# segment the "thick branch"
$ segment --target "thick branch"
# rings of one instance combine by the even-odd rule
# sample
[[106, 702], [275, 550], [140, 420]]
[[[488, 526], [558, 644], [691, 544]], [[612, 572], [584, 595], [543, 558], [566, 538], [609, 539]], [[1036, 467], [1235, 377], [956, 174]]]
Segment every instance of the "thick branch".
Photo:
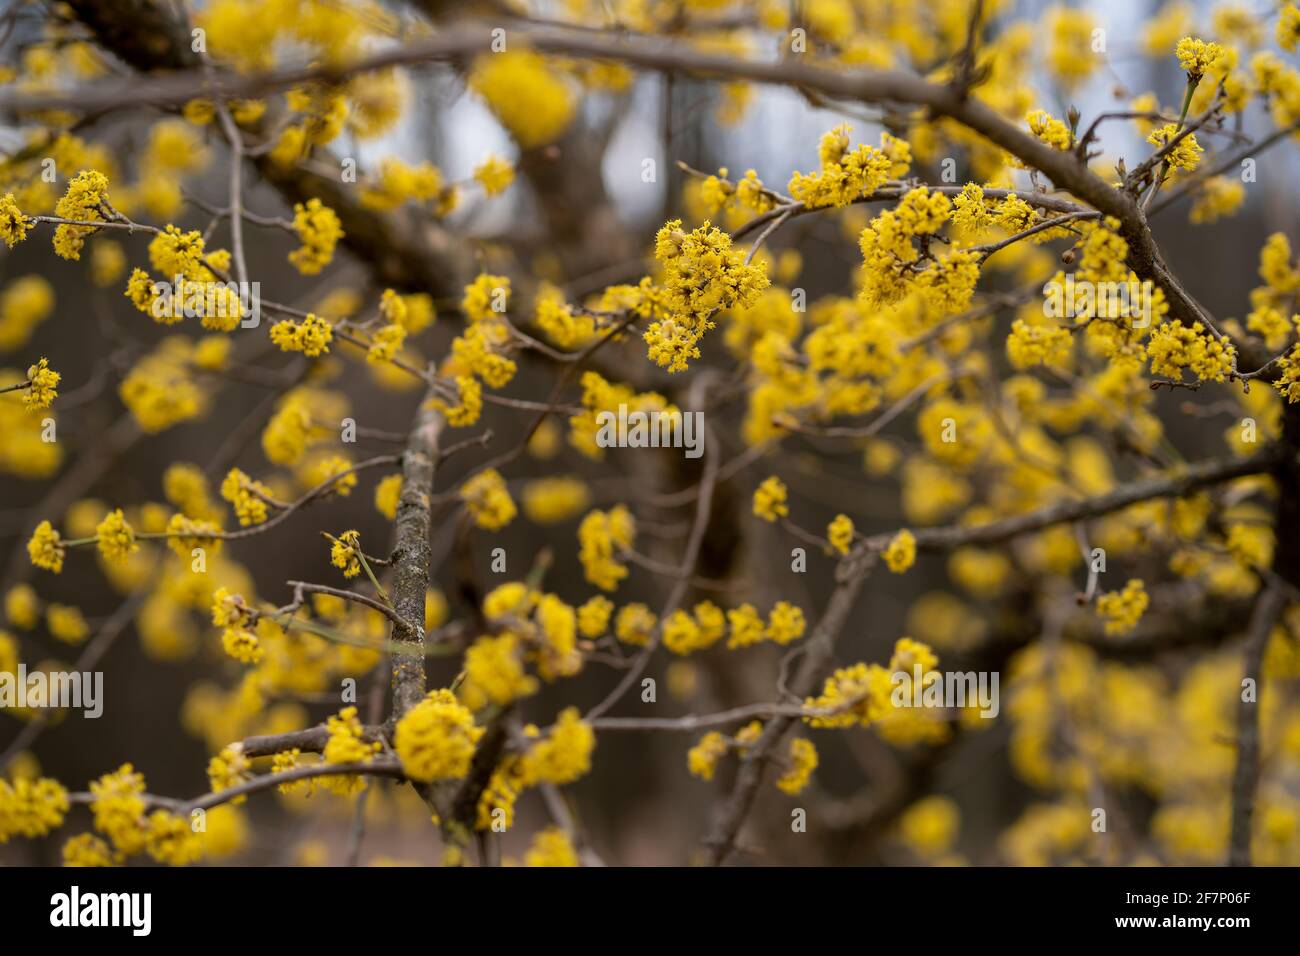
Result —
[[402, 487], [396, 517], [396, 539], [393, 562], [394, 573], [393, 606], [399, 617], [408, 622], [405, 626], [394, 624], [390, 636], [395, 645], [409, 645], [410, 651], [394, 651], [392, 671], [393, 717], [399, 719], [425, 695], [424, 639], [425, 595], [429, 586], [431, 561], [430, 526], [431, 516], [430, 501], [443, 419], [426, 396], [416, 415], [402, 462]]
[[[919, 549], [931, 551], [944, 551], [967, 545], [989, 545], [1058, 524], [1077, 521], [1113, 512], [1142, 501], [1163, 497], [1180, 497], [1201, 487], [1248, 475], [1268, 472], [1276, 466], [1281, 453], [1276, 449], [1270, 449], [1248, 458], [1210, 460], [1189, 466], [1175, 474], [1135, 481], [1120, 486], [1108, 493], [1089, 498], [1065, 500], [1018, 515], [980, 525], [924, 528], [913, 531]], [[873, 536], [858, 544], [837, 572], [842, 577], [851, 577], [866, 572], [859, 560], [884, 548], [893, 537], [893, 533]]]

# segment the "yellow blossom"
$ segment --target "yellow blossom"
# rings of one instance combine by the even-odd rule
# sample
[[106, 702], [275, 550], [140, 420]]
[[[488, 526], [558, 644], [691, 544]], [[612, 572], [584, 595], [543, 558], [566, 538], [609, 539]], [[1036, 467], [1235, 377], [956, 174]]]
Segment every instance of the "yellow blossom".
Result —
[[1145, 590], [1143, 581], [1139, 579], [1130, 579], [1122, 591], [1112, 591], [1104, 593], [1096, 599], [1096, 614], [1105, 620], [1105, 633], [1110, 636], [1123, 635], [1133, 630], [1145, 611], [1149, 603], [1149, 598]]
[[851, 518], [843, 514], [838, 514], [828, 526], [827, 531], [827, 540], [831, 549], [842, 555], [847, 555], [854, 538], [854, 525]]
[[359, 555], [361, 549], [359, 532], [355, 530], [344, 531], [338, 538], [326, 535], [331, 542], [331, 563], [343, 571], [346, 578], [356, 577], [361, 571], [361, 567]]
[[375, 488], [374, 501], [376, 509], [389, 520], [395, 520], [403, 482], [401, 474], [394, 474], [383, 477]]
[[818, 763], [818, 755], [815, 747], [811, 741], [805, 738], [795, 738], [790, 741], [787, 770], [776, 780], [776, 786], [785, 793], [796, 796], [807, 786]]
[[12, 193], [6, 193], [0, 200], [0, 236], [9, 248], [13, 248], [16, 243], [23, 240], [34, 221], [29, 217], [24, 216], [15, 201]]
[[528, 49], [513, 49], [484, 55], [475, 60], [469, 78], [469, 86], [485, 99], [496, 116], [526, 150], [554, 141], [571, 122], [576, 104], [568, 85], [543, 57]]
[[786, 516], [789, 512], [787, 504], [787, 490], [785, 485], [778, 477], [770, 476], [761, 483], [755, 492], [753, 498], [753, 513], [764, 520], [770, 522], [774, 522], [780, 517]]
[[564, 831], [556, 827], [550, 827], [538, 833], [524, 856], [524, 864], [528, 867], [577, 867], [579, 863], [577, 854]]
[[294, 206], [294, 229], [302, 245], [289, 254], [289, 261], [304, 275], [317, 275], [332, 260], [337, 243], [344, 235], [339, 218], [333, 210], [323, 205], [318, 198], [310, 198], [306, 204], [299, 203]]
[[108, 513], [96, 529], [97, 545], [104, 558], [111, 561], [124, 561], [132, 554], [140, 549], [134, 531], [126, 520], [120, 508]]
[[915, 561], [916, 553], [916, 538], [908, 529], [902, 529], [890, 541], [883, 554], [884, 559], [891, 572], [901, 574], [910, 568]]
[[478, 741], [484, 733], [483, 728], [475, 726], [472, 715], [449, 690], [439, 689], [431, 692], [398, 721], [394, 735], [394, 749], [407, 776], [424, 784], [439, 780], [461, 778], [466, 775]]
[[220, 490], [221, 497], [231, 503], [241, 526], [257, 525], [267, 520], [268, 506], [266, 498], [270, 496], [270, 490], [266, 485], [252, 479], [240, 469], [234, 468], [229, 471], [222, 483]]
[[309, 313], [301, 322], [287, 320], [276, 323], [270, 329], [270, 339], [283, 351], [300, 351], [310, 357], [316, 357], [329, 351], [329, 345], [333, 337], [333, 327], [329, 322]]
[[515, 176], [515, 170], [509, 162], [494, 155], [488, 155], [474, 170], [474, 178], [479, 181], [487, 195], [497, 195], [508, 189]]
[[66, 551], [59, 534], [46, 519], [38, 525], [27, 545], [29, 555], [34, 566], [49, 570], [57, 574], [61, 572]]
[[57, 387], [62, 376], [48, 367], [47, 359], [42, 357], [37, 364], [30, 366], [27, 372], [27, 377], [30, 384], [23, 394], [22, 400], [25, 407], [30, 411], [47, 410], [57, 396]]
[[502, 477], [495, 469], [486, 469], [465, 482], [460, 491], [460, 497], [465, 503], [478, 526], [490, 531], [497, 531], [509, 524], [518, 512]]

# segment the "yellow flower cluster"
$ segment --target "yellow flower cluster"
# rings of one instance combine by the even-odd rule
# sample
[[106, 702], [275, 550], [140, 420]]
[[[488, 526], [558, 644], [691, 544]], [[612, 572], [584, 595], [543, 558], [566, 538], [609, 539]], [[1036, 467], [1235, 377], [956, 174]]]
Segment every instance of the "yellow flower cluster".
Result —
[[539, 673], [548, 681], [563, 676], [571, 676], [581, 669], [583, 661], [577, 649], [577, 617], [575, 609], [553, 594], [547, 594], [542, 596], [536, 607], [535, 633], [530, 636], [537, 646], [536, 659]]
[[578, 647], [578, 615], [575, 609], [553, 594], [541, 594], [518, 581], [496, 587], [483, 601], [483, 615], [490, 624], [504, 629], [495, 636], [481, 636], [467, 652], [465, 666], [467, 677], [460, 693], [467, 705], [476, 711], [491, 702], [502, 704], [537, 691], [537, 682], [525, 673], [524, 661], [534, 661], [539, 675], [548, 681], [578, 673], [584, 661]]
[[671, 373], [686, 370], [689, 359], [701, 357], [698, 344], [704, 333], [716, 326], [711, 317], [720, 309], [750, 305], [770, 283], [762, 264], [746, 263], [744, 255], [731, 247], [730, 236], [707, 223], [689, 232], [683, 232], [681, 220], [671, 220], [660, 229], [656, 237], [655, 255], [663, 269], [664, 307], [669, 314], [666, 318], [651, 323], [643, 336], [649, 347], [648, 357]]
[[175, 866], [181, 866], [198, 861], [202, 857], [203, 848], [201, 839], [191, 826], [190, 820], [170, 811], [158, 809], [154, 811], [146, 818], [144, 830], [144, 849], [156, 861]]
[[908, 143], [887, 133], [882, 133], [880, 149], [861, 144], [854, 150], [849, 150], [851, 126], [842, 123], [824, 135], [819, 146], [820, 171], [812, 174], [795, 173], [788, 186], [790, 195], [810, 208], [842, 207], [871, 194], [891, 179], [901, 178], [906, 174], [911, 162], [911, 151]]
[[163, 340], [157, 349], [141, 358], [129, 372], [119, 387], [118, 394], [143, 431], [154, 434], [199, 416], [208, 408], [208, 396], [194, 380], [189, 365], [191, 352], [188, 340], [176, 336]]
[[596, 460], [602, 460], [607, 450], [596, 440], [601, 427], [597, 419], [602, 412], [616, 413], [620, 405], [626, 405], [628, 412], [658, 412], [667, 416], [678, 414], [678, 410], [656, 392], [638, 393], [626, 385], [608, 382], [598, 372], [588, 371], [581, 378], [582, 394], [581, 403], [585, 411], [569, 418], [570, 431], [569, 443], [587, 457]]
[[525, 149], [542, 146], [557, 139], [570, 124], [576, 108], [576, 100], [564, 79], [537, 53], [527, 50], [512, 49], [482, 56], [475, 60], [469, 78], [469, 86], [482, 97], [499, 120]]
[[[1026, 230], [1034, 221], [1036, 214], [1033, 208], [1013, 193], [996, 202], [985, 195], [984, 188], [976, 183], [966, 183], [959, 194], [953, 198], [951, 219], [956, 235], [963, 241], [979, 241], [985, 238], [991, 228], [996, 225], [1012, 235]], [[1033, 244], [1050, 238], [1056, 238], [1054, 230], [1046, 230], [1026, 239]]]
[[333, 455], [317, 451], [303, 460], [293, 475], [306, 493], [321, 488], [342, 498], [348, 497], [359, 482], [352, 468], [352, 460], [345, 455]]
[[787, 502], [787, 489], [784, 483], [775, 476], [769, 476], [758, 487], [753, 496], [753, 513], [764, 520], [773, 523], [789, 514]]
[[1044, 110], [1039, 109], [1029, 112], [1026, 116], [1026, 120], [1030, 133], [1041, 141], [1055, 149], [1064, 151], [1070, 149], [1073, 144], [1073, 135], [1069, 127], [1063, 122]]
[[105, 559], [111, 561], [125, 561], [140, 548], [134, 532], [120, 508], [108, 513], [96, 528], [96, 538], [98, 549]]
[[471, 323], [485, 322], [506, 311], [511, 293], [511, 285], [509, 277], [482, 273], [465, 287], [461, 305], [462, 310]]
[[[39, 600], [35, 591], [30, 585], [20, 584], [10, 589], [4, 597], [3, 614], [9, 624], [23, 630], [30, 630], [35, 627], [39, 617]], [[0, 671], [11, 670], [9, 666], [0, 666]], [[7, 661], [7, 658], [0, 657], [0, 661]]]
[[21, 277], [7, 284], [0, 294], [0, 351], [10, 351], [23, 345], [30, 339], [35, 328], [52, 314], [55, 303], [54, 290], [47, 280], [37, 274]]
[[729, 746], [726, 736], [716, 731], [711, 731], [703, 735], [699, 742], [688, 751], [688, 769], [691, 774], [707, 781], [712, 780], [719, 760], [728, 752]]
[[537, 833], [524, 857], [524, 864], [528, 867], [562, 867], [567, 868], [580, 866], [578, 856], [565, 832], [557, 827], [550, 827]]
[[1116, 636], [1128, 633], [1135, 628], [1150, 603], [1142, 579], [1129, 579], [1122, 591], [1112, 591], [1104, 593], [1096, 599], [1096, 614], [1105, 621], [1105, 633], [1110, 636]]
[[898, 824], [901, 837], [908, 846], [927, 858], [947, 852], [951, 847], [960, 825], [960, 814], [956, 803], [948, 797], [930, 796], [916, 802], [900, 816]]
[[477, 423], [481, 415], [483, 403], [482, 396], [482, 387], [477, 379], [469, 375], [460, 375], [455, 378], [458, 393], [457, 404], [451, 405], [439, 398], [431, 399], [431, 404], [445, 416], [449, 425], [453, 427], [467, 427]]
[[578, 477], [558, 476], [529, 482], [525, 487], [522, 496], [523, 509], [529, 519], [539, 524], [553, 524], [565, 521], [583, 511], [590, 504], [591, 496], [586, 483]]
[[726, 612], [727, 623], [730, 631], [727, 647], [733, 649], [748, 647], [767, 639], [783, 646], [802, 636], [806, 628], [806, 620], [801, 608], [784, 601], [778, 601], [769, 612], [766, 624], [753, 605], [746, 603]]
[[77, 644], [83, 641], [89, 634], [89, 626], [80, 610], [74, 606], [51, 603], [46, 609], [46, 623], [51, 636], [66, 643]]
[[47, 778], [17, 778], [12, 783], [0, 777], [0, 846], [14, 836], [33, 838], [44, 836], [60, 826], [69, 808], [68, 796], [65, 788], [55, 780]]
[[1066, 89], [1072, 89], [1092, 74], [1101, 63], [1101, 58], [1093, 49], [1093, 32], [1096, 27], [1096, 19], [1084, 10], [1056, 7], [1049, 11], [1047, 22], [1049, 37], [1047, 60], [1053, 75], [1061, 80]]
[[398, 721], [394, 735], [394, 749], [405, 773], [412, 779], [425, 783], [441, 780], [463, 778], [468, 772], [475, 747], [485, 731], [475, 725], [471, 712], [447, 689], [438, 689], [430, 692]]
[[[361, 192], [361, 203], [370, 208], [385, 211], [395, 209], [410, 200], [425, 202], [437, 200], [445, 193], [442, 172], [433, 164], [424, 162], [412, 167], [394, 157], [388, 157], [381, 161], [377, 180], [367, 183]], [[439, 211], [451, 211], [447, 208]]]
[[92, 833], [81, 833], [69, 838], [64, 844], [61, 853], [65, 867], [114, 867], [121, 859], [108, 843]]
[[[118, 855], [129, 856], [143, 851], [159, 862], [175, 865], [184, 865], [197, 861], [202, 855], [202, 840], [191, 828], [189, 820], [169, 811], [159, 809], [145, 816], [144, 778], [129, 764], [125, 764], [116, 771], [105, 775], [90, 784], [93, 797], [91, 804], [95, 828], [108, 837]], [[102, 847], [94, 855], [102, 856]]]
[[[1194, 133], [1186, 133], [1164, 156], [1164, 161], [1173, 169], [1188, 172], [1194, 171], [1200, 163], [1200, 157], [1204, 150], [1197, 141]], [[1180, 130], [1176, 124], [1170, 123], [1152, 131], [1146, 141], [1162, 149], [1178, 137]]]
[[212, 550], [220, 549], [221, 540], [212, 536], [221, 531], [220, 525], [213, 521], [190, 519], [180, 512], [171, 517], [167, 525], [168, 544], [179, 557], [189, 559], [193, 550], [197, 548]]
[[729, 170], [722, 166], [716, 175], [708, 176], [700, 185], [700, 199], [711, 215], [726, 211], [745, 210], [761, 214], [775, 207], [776, 201], [775, 195], [759, 179], [755, 170], [749, 169], [739, 181], [733, 182], [728, 178]]
[[[542, 782], [560, 785], [571, 783], [586, 775], [590, 771], [592, 754], [597, 738], [590, 725], [582, 720], [576, 707], [562, 709], [549, 735], [535, 741], [521, 757], [520, 768], [520, 780], [527, 786], [534, 786]], [[536, 728], [525, 728], [525, 736], [536, 736]]]
[[827, 541], [831, 550], [841, 555], [847, 555], [854, 539], [855, 530], [853, 520], [844, 514], [838, 514], [829, 524], [827, 530]]
[[337, 243], [344, 235], [339, 218], [333, 210], [323, 205], [319, 199], [313, 197], [305, 204], [295, 204], [293, 225], [301, 246], [290, 253], [289, 260], [303, 275], [316, 275], [332, 260]]
[[807, 786], [819, 762], [818, 754], [814, 744], [806, 738], [793, 738], [790, 743], [786, 770], [776, 781], [777, 788], [790, 795], [797, 795]]
[[595, 317], [585, 312], [576, 312], [565, 300], [561, 290], [547, 284], [540, 289], [534, 301], [536, 323], [546, 334], [550, 341], [559, 347], [572, 350], [588, 344], [597, 334]]
[[657, 624], [657, 617], [644, 603], [634, 602], [621, 607], [615, 619], [615, 635], [619, 641], [634, 646], [646, 646], [652, 637]]
[[1210, 72], [1225, 53], [1225, 49], [1220, 44], [1188, 36], [1181, 39], [1178, 43], [1175, 51], [1180, 66], [1194, 79], [1198, 79]]
[[483, 383], [493, 388], [501, 388], [512, 380], [517, 370], [516, 362], [497, 351], [509, 337], [508, 328], [499, 321], [494, 313], [489, 311], [466, 329], [464, 333], [453, 340], [451, 357], [445, 369], [453, 371], [457, 374], [471, 374], [481, 379]]
[[487, 469], [475, 475], [464, 483], [460, 490], [460, 498], [465, 503], [477, 526], [490, 531], [497, 531], [509, 524], [517, 514], [517, 509], [503, 478], [495, 469]]
[[[1148, 323], [1154, 326], [1168, 313], [1169, 307], [1162, 290], [1143, 283], [1127, 265], [1129, 245], [1118, 232], [1119, 222], [1111, 217], [1100, 222], [1084, 222], [1076, 225], [1085, 238], [1076, 248], [1078, 256], [1073, 279], [1076, 289], [1088, 282], [1093, 289], [1114, 288], [1140, 289], [1140, 294], [1115, 297], [1104, 295], [1076, 296], [1070, 316], [1076, 324], [1087, 323], [1087, 338], [1089, 349], [1108, 358], [1127, 357], [1140, 353], [1139, 341]], [[1067, 284], [1065, 273], [1059, 270], [1047, 284], [1053, 289], [1064, 289]], [[1089, 321], [1099, 317], [1107, 321]]]
[[0, 200], [0, 237], [10, 249], [18, 242], [26, 238], [27, 231], [34, 224], [34, 220], [23, 215], [16, 202], [12, 193], [6, 193]]
[[322, 753], [325, 763], [338, 765], [369, 762], [382, 748], [382, 744], [377, 741], [366, 742], [364, 729], [358, 717], [357, 708], [351, 706], [341, 709], [337, 715], [330, 717], [327, 721], [328, 738]]
[[915, 536], [907, 528], [898, 532], [890, 541], [883, 553], [883, 557], [890, 571], [894, 573], [903, 573], [909, 569], [915, 561], [917, 549]]
[[951, 215], [952, 204], [946, 195], [921, 186], [909, 191], [894, 209], [884, 211], [862, 231], [858, 242], [865, 261], [861, 297], [868, 306], [888, 305], [898, 302], [912, 292], [919, 292], [926, 302], [942, 314], [958, 313], [968, 305], [979, 277], [979, 258], [976, 253], [958, 248], [937, 257], [928, 252], [928, 237], [938, 232]]
[[223, 650], [228, 656], [241, 663], [248, 664], [258, 664], [265, 658], [265, 650], [255, 633], [244, 628], [228, 627], [223, 632], [221, 636]]
[[628, 574], [627, 566], [616, 560], [621, 551], [629, 550], [634, 546], [636, 534], [635, 519], [625, 506], [620, 505], [608, 511], [593, 510], [584, 517], [578, 529], [579, 557], [587, 581], [606, 591], [613, 591]]
[[142, 823], [146, 807], [143, 795], [145, 788], [144, 778], [129, 763], [121, 766], [117, 771], [106, 774], [89, 784], [93, 799], [91, 805], [95, 828], [109, 837], [116, 849], [123, 854], [134, 854], [143, 849]]
[[49, 368], [47, 359], [42, 357], [38, 362], [28, 368], [27, 375], [29, 386], [23, 394], [22, 402], [28, 411], [47, 410], [57, 396], [57, 386], [61, 379], [61, 374]]
[[188, 516], [194, 518], [218, 518], [221, 510], [211, 501], [207, 478], [197, 466], [189, 463], [175, 462], [167, 467], [163, 475], [163, 490], [165, 498]]
[[361, 568], [359, 555], [361, 548], [359, 531], [349, 529], [337, 538], [327, 535], [331, 543], [331, 565], [343, 570], [345, 578], [355, 577], [361, 573]]
[[683, 609], [676, 610], [664, 620], [662, 634], [663, 645], [677, 655], [684, 655], [710, 647], [725, 635], [727, 627], [725, 613], [710, 601], [704, 601], [695, 605], [692, 614]]
[[1300, 402], [1300, 344], [1297, 344], [1283, 357], [1277, 363], [1281, 373], [1274, 382], [1274, 386], [1286, 399], [1288, 404]]
[[1292, 3], [1284, 3], [1281, 9], [1275, 31], [1275, 37], [1280, 47], [1288, 52], [1295, 52], [1300, 41], [1300, 8]]
[[1014, 368], [1023, 369], [1040, 365], [1060, 368], [1068, 365], [1073, 353], [1073, 338], [1070, 330], [1046, 321], [1031, 323], [1019, 318], [1014, 321], [1006, 342], [1007, 355]]
[[727, 648], [732, 649], [750, 646], [764, 640], [767, 634], [767, 629], [762, 618], [755, 607], [747, 602], [736, 608], [728, 610], [727, 616], [730, 633]]
[[938, 678], [938, 659], [926, 645], [908, 638], [901, 638], [896, 644], [888, 667], [872, 664], [859, 663], [850, 667], [838, 669], [825, 681], [821, 695], [805, 699], [805, 708], [831, 712], [805, 718], [813, 727], [831, 727], [868, 726], [905, 711], [894, 706], [892, 696], [894, 689], [893, 674], [902, 673], [911, 678], [915, 666], [920, 668], [923, 682], [928, 683]]
[[223, 480], [220, 489], [221, 497], [231, 503], [241, 526], [257, 525], [267, 520], [268, 506], [266, 498], [271, 494], [270, 488], [260, 482], [254, 480], [240, 469], [232, 468]]
[[1189, 327], [1175, 322], [1164, 322], [1152, 332], [1147, 347], [1151, 370], [1155, 374], [1180, 379], [1183, 369], [1189, 369], [1199, 380], [1222, 382], [1233, 371], [1236, 355], [1235, 346], [1209, 334], [1199, 321]]
[[473, 175], [489, 196], [501, 194], [507, 190], [514, 180], [515, 176], [515, 169], [509, 162], [495, 155], [488, 155], [474, 170]]
[[126, 295], [139, 310], [152, 315], [157, 322], [169, 325], [180, 321], [187, 314], [200, 314], [203, 328], [227, 333], [236, 328], [244, 314], [244, 305], [236, 288], [231, 284], [218, 280], [218, 271], [224, 272], [229, 269], [231, 256], [227, 250], [206, 250], [206, 241], [197, 230], [184, 232], [174, 225], [169, 225], [149, 243], [150, 266], [166, 277], [171, 289], [155, 284], [143, 270], [134, 269], [127, 283]]
[[378, 328], [372, 333], [366, 356], [366, 362], [374, 364], [389, 362], [394, 358], [404, 342], [407, 334], [406, 330], [402, 325], [395, 323], [389, 323]]
[[778, 601], [770, 611], [765, 634], [766, 638], [780, 645], [785, 645], [801, 637], [805, 631], [806, 623], [802, 609], [785, 601]]
[[613, 603], [602, 595], [595, 595], [577, 609], [577, 619], [578, 629], [582, 636], [591, 639], [599, 638], [606, 633], [614, 607]]
[[[234, 744], [223, 749], [210, 759], [207, 770], [210, 785], [212, 792], [219, 793], [245, 783], [251, 776], [251, 761], [244, 753], [241, 744]], [[241, 796], [234, 799], [231, 803], [242, 803], [247, 799]]]
[[58, 531], [54, 529], [48, 520], [43, 520], [38, 525], [28, 543], [27, 549], [33, 565], [57, 573], [61, 572], [66, 552], [65, 546]]
[[309, 313], [302, 321], [285, 320], [272, 325], [269, 332], [271, 341], [283, 351], [288, 352], [292, 351], [301, 352], [310, 357], [317, 357], [324, 353], [328, 353], [333, 336], [333, 327], [329, 321]]
[[375, 508], [390, 521], [395, 520], [400, 498], [403, 481], [401, 474], [394, 474], [383, 477], [376, 487], [374, 497]]
[[523, 658], [523, 648], [519, 637], [510, 630], [494, 636], [481, 636], [466, 650], [463, 668], [467, 677], [460, 691], [461, 696], [473, 710], [479, 710], [489, 702], [499, 705], [503, 705], [536, 692], [539, 686], [537, 680], [526, 673]]
[[[83, 170], [69, 182], [68, 190], [56, 205], [55, 214], [61, 218], [78, 222], [89, 222], [104, 221], [107, 200], [108, 180], [104, 174], [95, 170]], [[56, 228], [53, 241], [55, 252], [64, 259], [78, 260], [86, 238], [97, 229], [93, 226], [64, 224]]]
[[295, 476], [301, 487], [308, 492], [322, 487], [330, 493], [343, 497], [348, 497], [359, 482], [357, 475], [353, 470], [353, 463], [347, 456], [317, 452], [311, 455], [300, 465]]

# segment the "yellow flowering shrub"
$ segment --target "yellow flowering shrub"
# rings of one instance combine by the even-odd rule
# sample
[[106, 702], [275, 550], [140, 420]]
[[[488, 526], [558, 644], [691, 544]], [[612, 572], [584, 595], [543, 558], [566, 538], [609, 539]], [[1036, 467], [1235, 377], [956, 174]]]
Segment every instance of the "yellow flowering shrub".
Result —
[[0, 18], [0, 91], [7, 128], [0, 177], [0, 533], [10, 538], [0, 600], [0, 866], [57, 863], [80, 867], [283, 863], [1045, 865], [1300, 865], [1300, 258], [1284, 202], [1300, 118], [1300, 5], [1169, 1], [1121, 17], [1101, 4], [716, 0], [384, 5], [362, 0], [20, 4]]

